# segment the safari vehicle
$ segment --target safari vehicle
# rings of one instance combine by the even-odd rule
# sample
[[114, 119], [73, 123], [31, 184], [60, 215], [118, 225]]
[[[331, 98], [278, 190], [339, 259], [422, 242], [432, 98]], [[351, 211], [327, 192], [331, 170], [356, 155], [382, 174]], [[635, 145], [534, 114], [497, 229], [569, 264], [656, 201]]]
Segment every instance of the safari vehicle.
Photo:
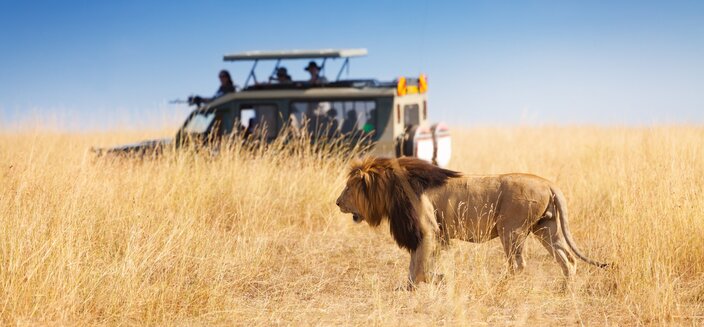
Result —
[[[383, 82], [373, 79], [340, 79], [345, 69], [349, 70], [349, 58], [367, 55], [367, 49], [344, 49], [339, 50], [287, 51], [256, 51], [225, 55], [224, 61], [252, 61], [253, 65], [242, 89], [238, 92], [226, 94], [193, 110], [177, 133], [173, 140], [149, 141], [133, 145], [104, 149], [102, 153], [155, 153], [167, 146], [178, 148], [196, 140], [204, 145], [213, 144], [217, 139], [239, 133], [246, 136], [257, 135], [260, 140], [273, 141], [287, 125], [304, 133], [309, 133], [311, 142], [324, 142], [334, 137], [345, 137], [352, 140], [371, 140], [371, 155], [391, 157], [410, 156], [418, 157], [444, 167], [450, 160], [451, 142], [449, 129], [443, 124], [430, 124], [428, 120], [427, 79], [424, 75], [414, 78], [401, 77], [392, 82]], [[259, 83], [255, 73], [258, 63], [266, 61], [275, 61], [272, 76], [281, 66], [282, 60], [322, 60], [321, 75], [325, 75], [325, 64], [332, 59], [344, 59], [335, 80], [321, 83], [313, 83], [306, 81], [293, 81], [285, 83]]]

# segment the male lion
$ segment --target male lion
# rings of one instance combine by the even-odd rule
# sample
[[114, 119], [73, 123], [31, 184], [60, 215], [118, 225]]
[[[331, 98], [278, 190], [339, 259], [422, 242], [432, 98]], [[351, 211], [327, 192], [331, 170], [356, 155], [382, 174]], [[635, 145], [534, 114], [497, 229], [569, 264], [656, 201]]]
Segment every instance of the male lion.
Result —
[[411, 286], [428, 280], [429, 262], [438, 242], [446, 245], [451, 238], [472, 242], [484, 242], [499, 236], [509, 262], [509, 271], [516, 272], [524, 269], [523, 246], [529, 233], [534, 233], [542, 244], [560, 265], [566, 278], [571, 279], [576, 270], [576, 262], [569, 248], [582, 260], [599, 267], [608, 266], [588, 258], [579, 251], [569, 231], [565, 198], [559, 189], [549, 181], [537, 176], [526, 174], [509, 174], [493, 176], [464, 176], [460, 173], [440, 168], [415, 158], [388, 159], [384, 158], [368, 158], [352, 164], [346, 186], [336, 201], [342, 213], [351, 213], [355, 222], [365, 221], [372, 226], [378, 226], [384, 218], [388, 219], [391, 233], [398, 245], [410, 251], [409, 281]]

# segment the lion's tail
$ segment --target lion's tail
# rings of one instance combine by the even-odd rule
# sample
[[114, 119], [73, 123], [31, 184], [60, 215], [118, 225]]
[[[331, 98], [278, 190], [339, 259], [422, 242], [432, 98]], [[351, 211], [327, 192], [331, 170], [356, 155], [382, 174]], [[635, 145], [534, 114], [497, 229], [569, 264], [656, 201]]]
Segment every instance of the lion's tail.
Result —
[[567, 243], [576, 256], [588, 263], [601, 268], [606, 268], [610, 266], [610, 264], [598, 262], [587, 257], [579, 250], [570, 232], [568, 224], [568, 217], [565, 204], [566, 204], [565, 198], [561, 191], [555, 187], [551, 187], [551, 190], [554, 196], [554, 202], [556, 209], [562, 232]]

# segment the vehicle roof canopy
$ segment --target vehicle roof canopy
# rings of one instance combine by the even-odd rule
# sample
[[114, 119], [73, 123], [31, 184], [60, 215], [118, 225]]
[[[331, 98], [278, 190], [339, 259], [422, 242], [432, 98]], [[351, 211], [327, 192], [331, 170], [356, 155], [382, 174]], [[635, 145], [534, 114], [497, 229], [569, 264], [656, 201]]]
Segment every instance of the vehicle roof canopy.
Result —
[[281, 60], [292, 59], [323, 59], [320, 68], [324, 72], [326, 59], [336, 59], [340, 58], [344, 59], [344, 63], [338, 72], [336, 80], [339, 80], [344, 69], [349, 67], [349, 59], [352, 57], [359, 57], [367, 55], [367, 50], [363, 48], [357, 49], [332, 49], [310, 50], [294, 50], [272, 51], [251, 51], [227, 55], [223, 57], [224, 61], [252, 61], [254, 62], [246, 80], [244, 85], [245, 89], [249, 84], [250, 79], [254, 79], [255, 84], [257, 84], [255, 70], [258, 62], [262, 60], [276, 60], [275, 67], [271, 74], [273, 76], [279, 66]]
[[367, 55], [367, 49], [361, 48], [356, 49], [332, 49], [310, 50], [295, 50], [273, 51], [250, 51], [226, 55], [223, 57], [224, 61], [238, 61], [261, 60], [303, 59], [316, 59], [339, 58], [361, 57]]

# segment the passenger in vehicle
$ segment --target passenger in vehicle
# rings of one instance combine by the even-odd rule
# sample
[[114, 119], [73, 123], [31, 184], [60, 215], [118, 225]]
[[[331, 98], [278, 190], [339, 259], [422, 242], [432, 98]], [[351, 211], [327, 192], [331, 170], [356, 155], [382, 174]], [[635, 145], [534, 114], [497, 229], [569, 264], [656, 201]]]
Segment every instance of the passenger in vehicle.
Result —
[[221, 85], [213, 96], [214, 97], [207, 98], [199, 96], [192, 96], [188, 98], [189, 104], [199, 106], [204, 103], [208, 103], [226, 94], [235, 92], [235, 87], [230, 74], [227, 70], [221, 70], [219, 73], [219, 77]]
[[326, 125], [327, 117], [324, 115], [319, 115], [315, 113], [311, 115], [307, 115], [306, 120], [307, 118], [306, 124], [307, 122], [308, 133], [312, 139], [315, 139], [323, 134], [324, 130], [324, 126]]
[[318, 66], [316, 62], [314, 61], [310, 61], [309, 64], [303, 69], [309, 72], [311, 76], [309, 80], [310, 83], [315, 84], [319, 84], [326, 83], [328, 82], [326, 78], [324, 76], [320, 76], [320, 71], [322, 67]]
[[289, 114], [289, 121], [288, 119], [289, 127], [293, 135], [297, 137], [300, 136], [301, 124], [301, 123], [298, 117], [298, 111], [295, 107], [291, 107]]
[[357, 128], [357, 114], [356, 110], [353, 109], [347, 112], [347, 117], [344, 121], [341, 128], [341, 133], [343, 134], [347, 134], [353, 131]]
[[339, 123], [336, 117], [337, 117], [337, 112], [335, 109], [331, 109], [326, 112], [326, 123], [324, 127], [326, 128], [328, 138], [333, 138], [337, 136], [338, 132]]
[[256, 118], [250, 118], [248, 122], [248, 123], [244, 136], [246, 138], [250, 136], [255, 136], [255, 134], [258, 122]]
[[376, 109], [372, 109], [371, 111], [370, 109], [369, 115], [366, 122], [363, 127], [363, 131], [366, 133], [370, 133], [374, 131], [375, 130], [376, 120]]
[[307, 126], [308, 133], [313, 140], [322, 135], [323, 127], [325, 126], [327, 119], [326, 114], [326, 102], [309, 102], [306, 110], [305, 117], [305, 123]]
[[276, 72], [276, 77], [273, 77], [272, 80], [279, 84], [287, 84], [292, 83], [292, 79], [290, 75], [288, 73], [286, 68], [284, 67], [279, 67]]

